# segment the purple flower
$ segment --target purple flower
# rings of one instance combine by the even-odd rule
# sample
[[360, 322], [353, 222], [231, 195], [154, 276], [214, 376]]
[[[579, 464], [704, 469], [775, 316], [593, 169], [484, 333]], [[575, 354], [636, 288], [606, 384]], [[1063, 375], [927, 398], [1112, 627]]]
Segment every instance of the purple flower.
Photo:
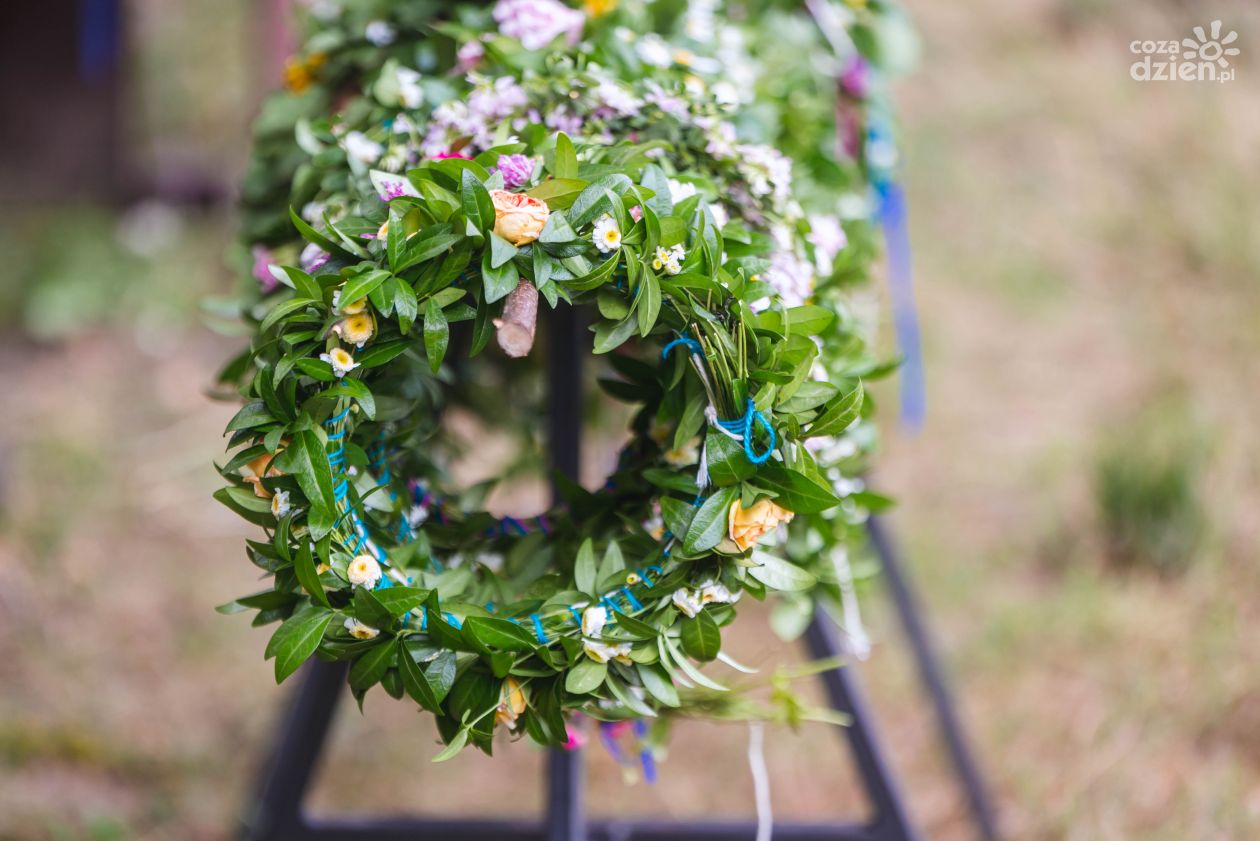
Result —
[[510, 154], [508, 155], [501, 155], [495, 168], [503, 176], [505, 188], [510, 189], [516, 189], [522, 187], [531, 180], [535, 167], [535, 162], [533, 158], [522, 154]]
[[299, 262], [304, 271], [313, 274], [329, 262], [330, 254], [324, 251], [316, 244], [310, 243], [304, 248], [299, 257]]
[[840, 83], [842, 88], [847, 95], [857, 99], [864, 99], [869, 89], [869, 68], [867, 62], [859, 55], [854, 54], [841, 76]]
[[499, 0], [492, 14], [503, 35], [520, 40], [525, 49], [537, 50], [546, 46], [563, 34], [571, 45], [577, 42], [585, 23], [585, 17], [580, 11], [570, 8], [557, 0]]
[[277, 288], [279, 282], [273, 275], [270, 269], [273, 259], [271, 252], [265, 247], [260, 245], [254, 245], [251, 252], [253, 259], [251, 274], [259, 283], [264, 294], [268, 294]]

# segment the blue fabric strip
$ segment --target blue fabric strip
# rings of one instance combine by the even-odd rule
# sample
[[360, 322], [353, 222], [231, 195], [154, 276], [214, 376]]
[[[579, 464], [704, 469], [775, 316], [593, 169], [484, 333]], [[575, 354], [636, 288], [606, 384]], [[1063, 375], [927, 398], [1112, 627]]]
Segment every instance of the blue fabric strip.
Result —
[[662, 350], [661, 355], [663, 359], [668, 357], [671, 351], [677, 347], [682, 346], [688, 348], [691, 354], [699, 355], [703, 353], [702, 345], [696, 339], [689, 337], [679, 337], [666, 344]]
[[543, 627], [540, 615], [534, 612], [530, 617], [532, 621], [535, 635], [538, 640], [541, 644], [547, 644], [548, 640]]
[[878, 201], [878, 213], [886, 244], [889, 270], [888, 275], [895, 330], [904, 360], [901, 372], [901, 421], [913, 430], [920, 429], [926, 417], [925, 379], [922, 355], [920, 330], [913, 287], [911, 246], [908, 230], [906, 204], [902, 187], [890, 178], [877, 178], [874, 185]]

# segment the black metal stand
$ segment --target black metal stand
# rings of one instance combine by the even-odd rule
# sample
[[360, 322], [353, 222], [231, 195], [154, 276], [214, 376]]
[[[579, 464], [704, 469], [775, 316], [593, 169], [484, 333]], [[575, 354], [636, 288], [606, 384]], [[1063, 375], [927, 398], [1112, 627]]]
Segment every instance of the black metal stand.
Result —
[[[735, 841], [755, 838], [756, 826], [746, 822], [670, 822], [635, 820], [587, 821], [583, 812], [582, 753], [553, 750], [549, 757], [545, 821], [424, 819], [314, 820], [303, 814], [302, 802], [324, 744], [345, 681], [346, 665], [313, 661], [308, 664], [261, 787], [261, 794], [241, 836], [249, 841]], [[853, 756], [871, 813], [865, 824], [774, 824], [775, 841], [918, 841], [900, 793], [876, 739], [873, 718], [864, 703], [852, 666], [823, 673], [822, 678], [831, 707], [852, 717], [851, 725], [841, 729]], [[929, 689], [944, 739], [966, 790], [983, 841], [997, 841], [984, 791], [959, 727], [943, 679], [894, 551], [879, 523], [872, 520], [869, 533], [881, 559], [925, 684]], [[582, 371], [586, 351], [579, 311], [563, 306], [551, 312], [548, 331], [550, 462], [560, 472], [576, 479], [580, 466]], [[843, 653], [833, 622], [820, 611], [807, 630], [805, 641], [810, 653], [820, 659]]]

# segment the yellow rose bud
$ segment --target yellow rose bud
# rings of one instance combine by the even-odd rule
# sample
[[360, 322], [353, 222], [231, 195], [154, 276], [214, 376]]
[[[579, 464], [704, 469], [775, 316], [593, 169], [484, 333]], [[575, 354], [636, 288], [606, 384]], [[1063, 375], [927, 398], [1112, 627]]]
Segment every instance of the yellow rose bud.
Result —
[[272, 493], [262, 485], [262, 479], [283, 475], [279, 470], [271, 466], [272, 462], [284, 449], [283, 445], [287, 440], [282, 443], [275, 453], [265, 453], [247, 463], [241, 470], [241, 474], [245, 481], [253, 486], [255, 495], [260, 498], [267, 499], [272, 497]]
[[490, 193], [496, 216], [494, 232], [517, 247], [538, 240], [550, 214], [548, 206], [544, 201], [525, 195], [503, 190], [494, 190]]
[[509, 676], [502, 685], [501, 689], [500, 702], [496, 710], [495, 717], [497, 723], [506, 725], [511, 729], [515, 729], [518, 717], [526, 710], [526, 699], [519, 683], [513, 678]]
[[763, 536], [773, 531], [782, 523], [790, 522], [795, 514], [769, 499], [764, 499], [756, 503], [750, 508], [744, 509], [737, 498], [732, 504], [728, 513], [728, 535], [730, 540], [740, 552], [746, 551], [756, 545]]

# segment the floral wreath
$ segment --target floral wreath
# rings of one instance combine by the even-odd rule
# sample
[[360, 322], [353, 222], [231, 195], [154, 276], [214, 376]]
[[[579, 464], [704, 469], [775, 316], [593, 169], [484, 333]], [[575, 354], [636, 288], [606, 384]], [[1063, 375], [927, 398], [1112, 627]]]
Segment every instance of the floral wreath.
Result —
[[[870, 360], [864, 335], [840, 303], [823, 306], [824, 279], [850, 274], [844, 230], [834, 218], [806, 216], [795, 198], [791, 161], [769, 145], [740, 142], [733, 119], [742, 106], [687, 26], [682, 48], [658, 35], [630, 36], [605, 4], [585, 14], [553, 0], [503, 0], [491, 9], [458, 6], [445, 23], [401, 40], [402, 24], [371, 20], [354, 46], [387, 56], [332, 116], [299, 123], [298, 141], [310, 161], [294, 175], [293, 194], [306, 202], [287, 217], [304, 242], [296, 259], [266, 263], [273, 285], [243, 307], [253, 341], [222, 373], [248, 401], [228, 425], [230, 456], [217, 499], [269, 534], [248, 544], [249, 559], [272, 578], [272, 587], [222, 608], [257, 610], [256, 624], [280, 621], [265, 651], [281, 681], [311, 656], [350, 661], [349, 686], [360, 700], [374, 684], [433, 713], [450, 757], [469, 743], [488, 752], [497, 726], [552, 746], [570, 741], [565, 719], [576, 710], [602, 721], [655, 718], [692, 707], [689, 691], [725, 689], [698, 666], [718, 659], [740, 669], [722, 650], [721, 628], [734, 620], [742, 594], [807, 593], [837, 584], [799, 560], [822, 542], [848, 541], [855, 506], [878, 506], [881, 498], [835, 484], [836, 465], [857, 451], [847, 440], [869, 411], [861, 380], [889, 369]], [[531, 518], [496, 517], [447, 486], [442, 409], [465, 364], [495, 341], [509, 359], [528, 355], [534, 342], [539, 298], [551, 306], [583, 306], [596, 313], [592, 349], [616, 376], [600, 381], [606, 392], [636, 409], [616, 469], [598, 492], [565, 483], [560, 504]], [[311, 50], [290, 65], [289, 86], [304, 88], [330, 59]], [[426, 74], [400, 63], [402, 54], [432, 68]]]

